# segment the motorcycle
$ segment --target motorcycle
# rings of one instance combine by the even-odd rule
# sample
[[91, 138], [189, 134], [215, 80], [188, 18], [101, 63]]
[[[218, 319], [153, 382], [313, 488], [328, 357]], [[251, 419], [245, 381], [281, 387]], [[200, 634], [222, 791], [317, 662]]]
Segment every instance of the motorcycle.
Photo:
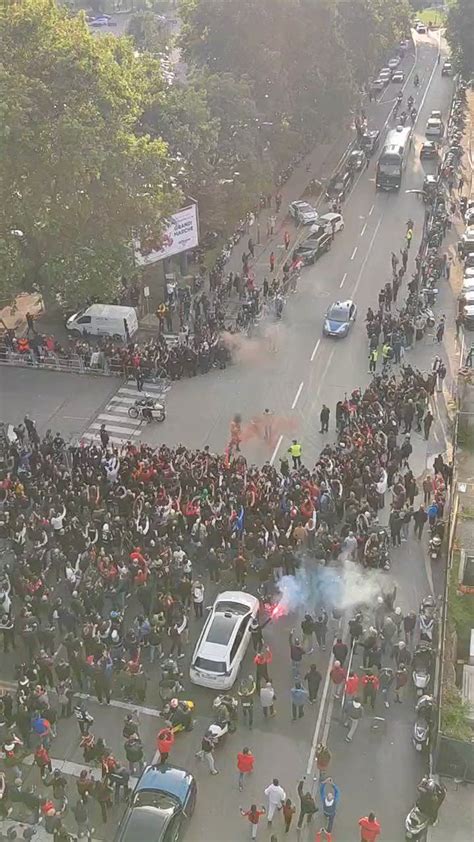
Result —
[[430, 683], [433, 670], [433, 648], [425, 642], [421, 642], [415, 649], [413, 657], [412, 674], [413, 682], [416, 692], [419, 697], [427, 693]]
[[182, 700], [172, 699], [169, 704], [165, 705], [160, 714], [165, 720], [168, 727], [170, 727], [174, 734], [180, 733], [184, 731], [191, 731], [194, 725], [193, 717], [193, 713], [195, 705], [193, 701], [189, 700]]
[[420, 752], [429, 748], [434, 706], [434, 700], [432, 696], [428, 695], [423, 695], [416, 704], [415, 709], [417, 716], [414, 724], [413, 731], [412, 740], [415, 750]]
[[430, 558], [433, 560], [437, 560], [440, 556], [442, 544], [442, 540], [439, 535], [435, 534], [434, 536], [430, 538], [429, 544]]
[[405, 822], [405, 838], [408, 840], [418, 840], [425, 839], [428, 827], [433, 825], [436, 822], [439, 810], [446, 796], [446, 787], [438, 783], [431, 777], [425, 776], [420, 782], [417, 787], [419, 795], [415, 803], [407, 815]]
[[216, 745], [223, 740], [227, 733], [233, 733], [236, 729], [235, 723], [237, 718], [238, 702], [234, 697], [227, 696], [217, 696], [213, 703], [213, 708], [216, 713], [215, 719], [207, 729], [207, 734], [211, 736]]
[[141, 399], [137, 399], [133, 405], [129, 407], [128, 412], [129, 417], [135, 419], [140, 418], [148, 422], [154, 421], [163, 422], [166, 417], [166, 412], [165, 405], [147, 396]]

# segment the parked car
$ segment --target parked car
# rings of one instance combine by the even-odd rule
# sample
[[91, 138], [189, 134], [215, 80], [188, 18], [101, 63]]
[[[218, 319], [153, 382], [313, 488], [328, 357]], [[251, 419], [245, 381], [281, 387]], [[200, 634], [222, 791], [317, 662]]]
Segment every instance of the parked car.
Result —
[[205, 622], [195, 647], [190, 666], [190, 678], [193, 683], [217, 690], [227, 690], [232, 687], [236, 679], [250, 640], [250, 621], [257, 616], [259, 609], [259, 600], [250, 593], [235, 591], [227, 591], [220, 594], [216, 599]]
[[445, 61], [442, 68], [441, 75], [444, 76], [451, 76], [452, 74], [452, 65], [450, 61]]
[[418, 34], [426, 34], [426, 27], [423, 23], [419, 23], [416, 27], [416, 30]]
[[403, 83], [405, 78], [404, 72], [401, 70], [396, 70], [393, 75], [391, 81], [394, 83]]
[[338, 301], [334, 302], [327, 310], [323, 328], [323, 335], [341, 338], [347, 336], [356, 318], [357, 308], [354, 302], [350, 299], [342, 302]]
[[347, 160], [347, 167], [352, 170], [355, 171], [361, 170], [365, 166], [366, 158], [364, 151], [360, 149], [354, 149], [350, 154]]
[[438, 149], [437, 144], [433, 141], [425, 141], [422, 145], [420, 151], [420, 159], [432, 159], [438, 157]]
[[313, 207], [308, 203], [302, 200], [298, 200], [290, 203], [288, 208], [290, 215], [294, 218], [297, 223], [306, 225], [307, 224], [312, 224], [316, 222], [318, 218], [318, 214], [314, 207]]
[[400, 63], [400, 58], [401, 57], [397, 56], [392, 58], [387, 62], [388, 69], [389, 68], [392, 70], [396, 70], [396, 69]]
[[370, 85], [372, 91], [378, 92], [382, 91], [385, 87], [386, 83], [384, 80], [379, 77], [378, 77], [372, 81]]
[[438, 140], [442, 139], [444, 132], [444, 126], [442, 120], [436, 117], [430, 117], [427, 122], [425, 130], [425, 134], [426, 138], [434, 138]]
[[120, 823], [113, 842], [180, 842], [195, 808], [197, 793], [195, 777], [184, 769], [166, 764], [161, 764], [156, 766], [147, 766], [140, 777], [132, 794], [129, 805]]
[[300, 260], [304, 266], [314, 264], [319, 257], [330, 249], [332, 244], [332, 233], [322, 233], [313, 235], [301, 243], [294, 251], [294, 256]]

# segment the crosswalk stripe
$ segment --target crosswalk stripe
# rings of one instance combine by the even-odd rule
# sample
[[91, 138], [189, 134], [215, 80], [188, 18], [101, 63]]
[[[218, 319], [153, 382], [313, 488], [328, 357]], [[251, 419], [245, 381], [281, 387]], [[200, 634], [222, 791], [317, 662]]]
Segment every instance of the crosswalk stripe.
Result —
[[114, 404], [110, 403], [105, 409], [106, 412], [115, 413], [119, 413], [128, 415], [129, 405]]
[[130, 405], [135, 403], [135, 399], [134, 398], [123, 396], [118, 394], [112, 398], [109, 405], [111, 405], [115, 403], [120, 404], [125, 404]]
[[[120, 427], [122, 426], [107, 425], [107, 432], [113, 432], [122, 434], [126, 437], [135, 436], [140, 433], [140, 429], [131, 428], [126, 426]], [[95, 422], [91, 424], [89, 429], [93, 430], [98, 429], [99, 431], [102, 423]], [[115, 420], [119, 421], [122, 420], [118, 418]]]
[[[116, 421], [120, 423], [123, 419], [112, 413], [103, 412], [97, 416], [98, 420], [107, 421]], [[128, 416], [128, 409], [126, 423], [132, 426], [138, 427], [142, 425], [142, 421], [139, 419], [133, 419]], [[108, 426], [106, 423], [106, 427]]]

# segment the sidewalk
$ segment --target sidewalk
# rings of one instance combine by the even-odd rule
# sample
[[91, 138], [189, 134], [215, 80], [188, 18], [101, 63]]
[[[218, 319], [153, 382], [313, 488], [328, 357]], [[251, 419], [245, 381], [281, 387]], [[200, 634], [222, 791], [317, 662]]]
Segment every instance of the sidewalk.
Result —
[[429, 829], [427, 837], [428, 842], [463, 842], [467, 842], [473, 838], [474, 818], [474, 786], [467, 784], [457, 784], [451, 779], [442, 779], [448, 790], [445, 800], [439, 812], [439, 819], [437, 825]]

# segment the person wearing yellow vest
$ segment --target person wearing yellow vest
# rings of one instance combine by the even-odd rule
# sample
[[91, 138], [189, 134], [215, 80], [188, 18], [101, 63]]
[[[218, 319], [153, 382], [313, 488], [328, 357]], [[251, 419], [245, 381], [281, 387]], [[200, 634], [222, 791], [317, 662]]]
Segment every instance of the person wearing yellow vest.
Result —
[[301, 445], [296, 441], [298, 440], [293, 440], [291, 445], [288, 449], [288, 453], [290, 454], [293, 460], [293, 467], [295, 470], [301, 468], [301, 459], [302, 449]]

